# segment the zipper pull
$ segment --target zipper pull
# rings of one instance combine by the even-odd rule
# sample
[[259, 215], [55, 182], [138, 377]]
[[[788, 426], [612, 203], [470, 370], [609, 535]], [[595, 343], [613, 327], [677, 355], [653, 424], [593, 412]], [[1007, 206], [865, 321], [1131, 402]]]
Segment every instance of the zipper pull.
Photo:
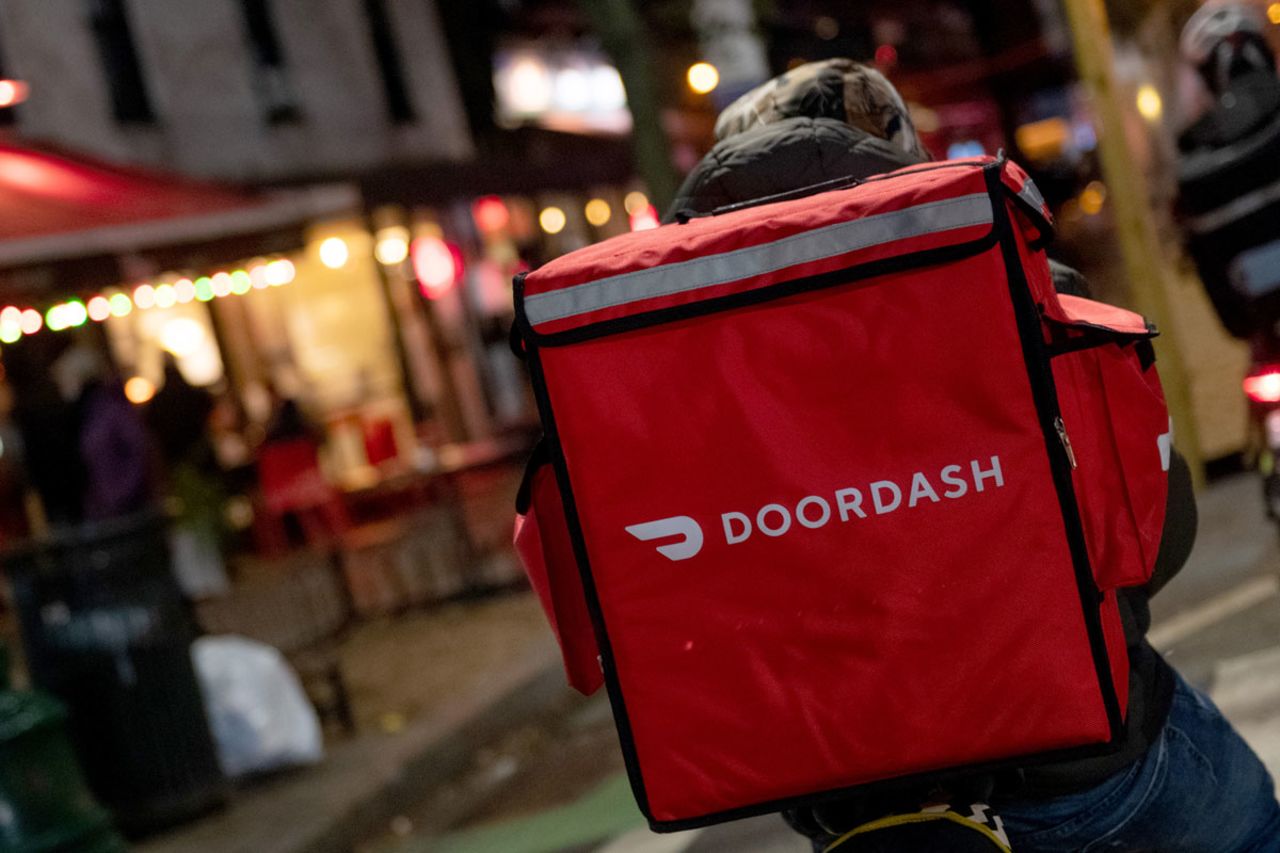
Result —
[[1064, 422], [1060, 415], [1054, 420], [1054, 426], [1072, 467], [1074, 470], [1078, 467], [1077, 459], [1066, 430]]

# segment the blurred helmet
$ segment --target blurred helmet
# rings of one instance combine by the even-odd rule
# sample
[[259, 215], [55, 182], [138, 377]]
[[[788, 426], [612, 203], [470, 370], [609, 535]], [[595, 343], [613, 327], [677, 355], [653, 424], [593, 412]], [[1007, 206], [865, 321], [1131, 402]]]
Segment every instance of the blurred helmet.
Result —
[[1183, 30], [1179, 48], [1184, 59], [1199, 70], [1210, 89], [1216, 94], [1222, 93], [1232, 80], [1244, 74], [1259, 71], [1275, 72], [1275, 57], [1264, 36], [1264, 22], [1258, 11], [1251, 6], [1235, 3], [1202, 6], [1190, 19]]

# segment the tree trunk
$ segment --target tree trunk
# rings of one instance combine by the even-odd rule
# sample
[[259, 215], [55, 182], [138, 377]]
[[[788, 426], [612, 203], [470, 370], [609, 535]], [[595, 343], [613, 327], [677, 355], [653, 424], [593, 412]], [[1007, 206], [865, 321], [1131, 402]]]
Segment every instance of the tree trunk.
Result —
[[656, 64], [653, 59], [649, 36], [644, 21], [630, 0], [578, 0], [578, 6], [594, 29], [619, 72], [626, 89], [629, 108], [633, 118], [632, 141], [636, 171], [648, 187], [650, 199], [661, 213], [675, 198], [679, 178], [671, 160], [669, 141], [663, 128], [657, 86], [652, 71]]

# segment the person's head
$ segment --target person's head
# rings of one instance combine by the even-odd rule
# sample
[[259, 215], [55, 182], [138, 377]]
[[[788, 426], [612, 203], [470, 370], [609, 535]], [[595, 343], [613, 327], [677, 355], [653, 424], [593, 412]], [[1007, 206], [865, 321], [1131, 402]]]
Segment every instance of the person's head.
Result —
[[1244, 75], [1263, 71], [1275, 74], [1276, 58], [1264, 35], [1265, 24], [1259, 12], [1249, 5], [1229, 2], [1205, 5], [1194, 14], [1183, 29], [1180, 41], [1180, 51], [1184, 60], [1198, 71], [1208, 88], [1215, 97], [1223, 94], [1233, 81]]
[[723, 140], [758, 126], [798, 117], [835, 119], [889, 143], [911, 158], [922, 161], [930, 159], [918, 136], [903, 99], [890, 82], [876, 70], [849, 59], [838, 58], [804, 64], [776, 77], [741, 96], [721, 113], [715, 125], [716, 139]]

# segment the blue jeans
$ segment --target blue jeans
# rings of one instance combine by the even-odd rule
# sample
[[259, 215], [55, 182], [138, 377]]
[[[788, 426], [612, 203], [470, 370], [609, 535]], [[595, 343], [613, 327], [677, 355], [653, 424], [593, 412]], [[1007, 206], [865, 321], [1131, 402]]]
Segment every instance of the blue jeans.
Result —
[[1170, 716], [1161, 734], [1141, 759], [1097, 786], [1080, 793], [1045, 800], [1004, 803], [997, 807], [1016, 853], [1090, 853], [1096, 851], [1157, 851], [1161, 853], [1280, 853], [1280, 809], [1266, 768], [1207, 696], [1193, 688], [1178, 675]]

